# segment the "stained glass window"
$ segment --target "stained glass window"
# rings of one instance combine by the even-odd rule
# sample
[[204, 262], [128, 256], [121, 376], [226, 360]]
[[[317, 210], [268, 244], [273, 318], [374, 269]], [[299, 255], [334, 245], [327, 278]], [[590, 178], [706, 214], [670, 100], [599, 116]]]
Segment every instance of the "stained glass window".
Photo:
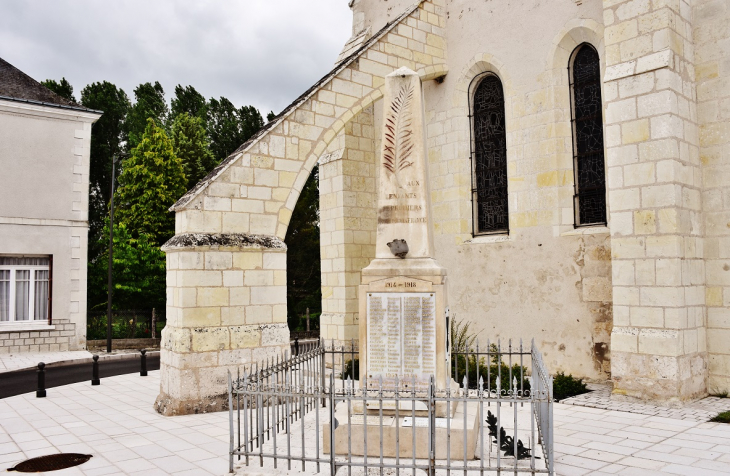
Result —
[[571, 68], [572, 93], [575, 185], [574, 201], [576, 226], [606, 224], [606, 204], [605, 173], [600, 68], [599, 55], [592, 46], [585, 44], [578, 47], [574, 56]]
[[505, 104], [502, 84], [498, 77], [490, 74], [480, 82], [475, 92], [473, 107], [474, 149], [473, 163], [474, 171], [474, 199], [475, 231], [479, 233], [508, 232], [507, 158], [505, 120]]

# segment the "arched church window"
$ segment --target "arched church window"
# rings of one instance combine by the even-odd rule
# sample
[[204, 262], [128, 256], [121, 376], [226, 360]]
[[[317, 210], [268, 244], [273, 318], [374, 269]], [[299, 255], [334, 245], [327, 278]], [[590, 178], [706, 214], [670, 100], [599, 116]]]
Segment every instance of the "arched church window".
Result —
[[480, 81], [474, 94], [473, 105], [473, 152], [472, 156], [473, 182], [474, 232], [476, 234], [508, 232], [507, 152], [506, 145], [505, 114], [505, 103], [502, 83], [496, 75], [490, 74]]
[[571, 86], [575, 191], [574, 196], [575, 226], [602, 225], [607, 224], [606, 215], [605, 165], [604, 158], [604, 148], [600, 70], [600, 63], [597, 51], [590, 44], [582, 44], [574, 51], [569, 69]]

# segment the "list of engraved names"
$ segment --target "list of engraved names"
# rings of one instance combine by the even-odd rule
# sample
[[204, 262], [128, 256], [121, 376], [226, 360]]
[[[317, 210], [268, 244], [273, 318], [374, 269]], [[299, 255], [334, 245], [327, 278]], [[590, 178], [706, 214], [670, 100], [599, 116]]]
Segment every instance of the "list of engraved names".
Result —
[[404, 383], [413, 378], [422, 383], [436, 372], [435, 299], [433, 293], [368, 293], [367, 302], [368, 336], [367, 353], [368, 379], [377, 379], [382, 376], [384, 382], [391, 383], [397, 377]]

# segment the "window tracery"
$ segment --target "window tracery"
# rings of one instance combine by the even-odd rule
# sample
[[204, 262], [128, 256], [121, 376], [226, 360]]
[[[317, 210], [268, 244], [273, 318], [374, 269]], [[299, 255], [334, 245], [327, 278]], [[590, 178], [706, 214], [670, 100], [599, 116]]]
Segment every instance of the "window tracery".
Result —
[[576, 226], [606, 224], [606, 201], [604, 148], [600, 70], [600, 63], [598, 54], [592, 46], [584, 44], [576, 48], [570, 70], [572, 97], [573, 135], [575, 186], [574, 202]]
[[508, 232], [507, 157], [505, 119], [505, 103], [502, 83], [496, 75], [488, 75], [479, 84], [474, 95], [473, 106], [473, 130], [474, 136], [473, 165], [474, 187], [473, 185], [475, 233]]

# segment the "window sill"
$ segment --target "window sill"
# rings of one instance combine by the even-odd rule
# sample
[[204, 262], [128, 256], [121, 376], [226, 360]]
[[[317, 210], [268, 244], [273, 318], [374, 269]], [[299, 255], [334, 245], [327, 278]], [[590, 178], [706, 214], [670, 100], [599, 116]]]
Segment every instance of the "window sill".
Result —
[[55, 325], [50, 325], [46, 322], [35, 324], [37, 323], [20, 323], [15, 322], [11, 323], [0, 323], [0, 333], [11, 332], [41, 331], [50, 330], [54, 330], [56, 329]]
[[592, 226], [586, 227], [576, 228], [566, 232], [561, 233], [560, 236], [577, 236], [581, 235], [604, 234], [610, 234], [610, 229], [605, 226]]
[[512, 241], [511, 235], [505, 234], [495, 234], [493, 235], [478, 235], [469, 240], [465, 240], [462, 244], [479, 244], [496, 243], [507, 242]]

